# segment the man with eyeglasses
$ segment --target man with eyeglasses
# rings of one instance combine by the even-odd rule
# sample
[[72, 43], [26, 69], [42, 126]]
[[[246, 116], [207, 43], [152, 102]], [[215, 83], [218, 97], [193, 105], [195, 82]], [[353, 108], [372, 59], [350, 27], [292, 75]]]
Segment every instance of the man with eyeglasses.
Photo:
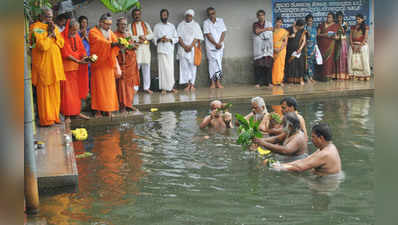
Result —
[[58, 29], [53, 21], [53, 13], [51, 9], [44, 7], [41, 11], [40, 21], [33, 23], [30, 27], [30, 41], [32, 49], [32, 84], [36, 87], [39, 122], [40, 126], [50, 126], [56, 123], [60, 123], [59, 112], [60, 114], [60, 81], [65, 80], [65, 76], [60, 48], [64, 48], [64, 40]]
[[98, 26], [92, 28], [89, 33], [90, 54], [96, 54], [98, 58], [96, 62], [92, 64], [91, 92], [92, 99], [91, 106], [92, 109], [97, 111], [95, 117], [102, 117], [102, 112], [106, 112], [109, 117], [112, 117], [112, 112], [119, 110], [118, 98], [116, 90], [116, 85], [115, 78], [119, 78], [121, 74], [116, 74], [117, 61], [116, 57], [120, 50], [117, 38], [111, 30], [112, 18], [110, 14], [106, 13], [100, 17], [99, 24]]

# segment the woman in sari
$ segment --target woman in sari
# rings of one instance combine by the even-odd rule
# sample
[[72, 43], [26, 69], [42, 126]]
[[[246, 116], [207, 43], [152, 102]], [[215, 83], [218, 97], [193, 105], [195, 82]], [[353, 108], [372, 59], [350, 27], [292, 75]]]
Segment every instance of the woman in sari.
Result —
[[305, 29], [307, 32], [307, 45], [306, 70], [306, 74], [309, 81], [314, 82], [315, 82], [313, 78], [314, 77], [315, 69], [315, 50], [317, 33], [317, 29], [313, 24], [313, 16], [310, 14], [305, 17], [306, 23]]
[[349, 79], [348, 73], [347, 62], [347, 56], [348, 52], [346, 38], [346, 33], [348, 29], [347, 25], [344, 21], [344, 17], [343, 13], [340, 11], [336, 13], [337, 19], [338, 29], [336, 39], [336, 54], [335, 52], [336, 73], [334, 78], [340, 80], [345, 80]]
[[304, 28], [305, 24], [303, 20], [299, 19], [301, 20], [297, 20], [295, 24], [287, 29], [289, 33], [288, 39], [286, 59], [285, 60], [285, 73], [288, 83], [293, 83], [297, 84], [304, 85], [305, 66], [306, 52], [304, 48], [306, 44], [306, 32]]
[[274, 60], [272, 71], [272, 81], [273, 85], [278, 85], [283, 86], [284, 73], [285, 65], [286, 50], [287, 42], [287, 37], [288, 33], [286, 29], [281, 28], [283, 21], [281, 17], [277, 17], [275, 23], [273, 34], [273, 38]]
[[358, 14], [356, 17], [357, 24], [351, 27], [350, 38], [350, 46], [348, 56], [348, 71], [350, 76], [356, 79], [361, 80], [370, 80], [370, 73], [369, 54], [368, 43], [367, 45], [369, 27], [365, 23], [364, 18], [362, 14]]
[[335, 72], [336, 72], [335, 65], [335, 39], [337, 31], [339, 26], [335, 23], [334, 18], [334, 14], [330, 11], [327, 16], [327, 22], [321, 23], [318, 27], [318, 45], [323, 59], [322, 76], [323, 80], [326, 80], [328, 78], [334, 78]]

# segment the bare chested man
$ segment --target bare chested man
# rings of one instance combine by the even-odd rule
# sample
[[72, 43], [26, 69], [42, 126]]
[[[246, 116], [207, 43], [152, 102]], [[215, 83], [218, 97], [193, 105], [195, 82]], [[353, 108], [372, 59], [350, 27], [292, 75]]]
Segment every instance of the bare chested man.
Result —
[[[269, 114], [266, 107], [264, 99], [261, 97], [258, 96], [251, 99], [251, 107], [252, 111], [247, 115], [246, 114], [245, 119], [249, 121], [249, 119], [253, 117], [254, 121], [261, 121], [261, 122], [259, 126], [259, 130], [265, 132], [269, 122], [269, 118], [268, 116]], [[236, 123], [237, 127], [239, 124], [239, 123], [237, 120]]]
[[316, 174], [320, 176], [339, 174], [342, 170], [341, 165], [341, 161], [338, 150], [332, 142], [332, 135], [330, 130], [327, 124], [317, 124], [312, 128], [311, 137], [313, 143], [318, 149], [312, 154], [307, 158], [288, 163], [282, 164], [273, 168], [279, 169], [285, 171], [295, 171], [300, 172], [308, 170], [312, 170]]
[[306, 158], [308, 150], [307, 149], [307, 139], [305, 135], [300, 128], [300, 122], [297, 116], [294, 112], [289, 112], [284, 116], [282, 126], [283, 124], [283, 132], [279, 135], [271, 137], [265, 138], [255, 138], [254, 143], [264, 147], [272, 152], [293, 157], [296, 159]]
[[[308, 137], [306, 127], [304, 118], [298, 113], [297, 108], [297, 103], [295, 98], [291, 97], [284, 97], [280, 102], [282, 110], [283, 115], [286, 115], [286, 113], [293, 112], [296, 114], [300, 122], [300, 128], [304, 133], [306, 137]], [[266, 132], [273, 135], [278, 135], [282, 133], [284, 131], [280, 128], [277, 128], [273, 129], [267, 129]]]
[[203, 128], [210, 127], [218, 129], [221, 128], [232, 128], [232, 116], [229, 112], [223, 113], [221, 112], [223, 106], [222, 102], [218, 100], [215, 100], [210, 103], [210, 108], [211, 110], [210, 115], [206, 116], [201, 123], [200, 126], [201, 130]]

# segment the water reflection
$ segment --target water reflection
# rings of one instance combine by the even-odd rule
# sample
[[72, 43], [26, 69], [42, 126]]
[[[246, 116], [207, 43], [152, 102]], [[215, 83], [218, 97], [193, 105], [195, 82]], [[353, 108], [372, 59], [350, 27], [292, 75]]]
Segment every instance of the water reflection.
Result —
[[[343, 221], [347, 224], [373, 224], [372, 194], [373, 187], [374, 131], [372, 105], [372, 99], [359, 99], [339, 99], [310, 102], [300, 101], [299, 108], [306, 120], [308, 129], [317, 121], [324, 121], [330, 123], [335, 142], [340, 152], [344, 170], [347, 176], [344, 182], [340, 179], [320, 179], [308, 174], [282, 173], [269, 170], [256, 155], [245, 151], [235, 143], [237, 138], [236, 129], [223, 134], [215, 133], [207, 129], [199, 129], [200, 120], [208, 113], [208, 106], [191, 110], [181, 109], [147, 114], [145, 124], [122, 124], [120, 127], [94, 130], [89, 130], [91, 146], [80, 142], [74, 142], [76, 154], [91, 150], [95, 154], [92, 158], [78, 159], [79, 179], [79, 194], [63, 194], [42, 199], [42, 215], [47, 217], [50, 224], [160, 224], [283, 224], [320, 224], [325, 221]], [[234, 104], [232, 112], [244, 114], [248, 113], [249, 103]], [[270, 106], [275, 111], [280, 111], [280, 106]], [[348, 217], [346, 209], [353, 209]], [[361, 218], [360, 223], [352, 218]], [[354, 210], [360, 206], [362, 210]], [[313, 211], [323, 212], [317, 214]], [[207, 139], [202, 137], [211, 136]]]

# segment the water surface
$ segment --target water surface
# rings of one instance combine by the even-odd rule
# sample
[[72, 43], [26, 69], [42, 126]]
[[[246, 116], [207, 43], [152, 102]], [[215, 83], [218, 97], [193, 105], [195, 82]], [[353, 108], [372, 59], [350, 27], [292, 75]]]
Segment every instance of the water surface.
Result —
[[[179, 108], [173, 111], [160, 111], [146, 115], [146, 122], [139, 124], [122, 124], [116, 127], [104, 127], [89, 131], [89, 142], [74, 142], [76, 154], [86, 151], [94, 153], [93, 158], [77, 159], [79, 174], [79, 192], [41, 198], [41, 215], [47, 218], [49, 224], [112, 224], [116, 225], [135, 224], [144, 225], [149, 224], [180, 225], [191, 224], [281, 224], [285, 225], [298, 224], [309, 225], [329, 224], [362, 225], [374, 223], [374, 205], [373, 186], [375, 150], [374, 99], [369, 97], [343, 98], [300, 102], [299, 110], [306, 120], [307, 130], [318, 121], [328, 122], [333, 131], [334, 142], [340, 151], [345, 180], [339, 184], [314, 180], [309, 174], [282, 173], [268, 170], [255, 155], [244, 151], [235, 142], [237, 137], [236, 130], [231, 130], [225, 134], [221, 134], [199, 129], [199, 123], [208, 112], [208, 108]], [[244, 114], [249, 110], [249, 103], [233, 104], [232, 111]], [[279, 106], [269, 106], [269, 109], [280, 110]], [[314, 146], [310, 143], [310, 152], [315, 151]]]

